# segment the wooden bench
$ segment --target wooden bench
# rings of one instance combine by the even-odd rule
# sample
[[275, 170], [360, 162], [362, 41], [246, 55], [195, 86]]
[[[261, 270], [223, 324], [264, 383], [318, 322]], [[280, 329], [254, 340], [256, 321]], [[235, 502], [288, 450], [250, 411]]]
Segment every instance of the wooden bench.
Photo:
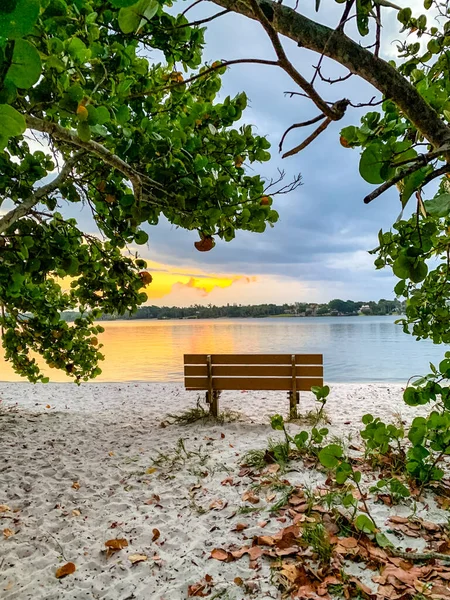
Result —
[[221, 391], [230, 390], [258, 390], [287, 391], [290, 402], [290, 416], [294, 418], [297, 414], [297, 407], [300, 391], [309, 391], [312, 386], [323, 386], [323, 354], [184, 354], [184, 363], [185, 386], [187, 390], [200, 391], [206, 391], [206, 400], [210, 407], [210, 411], [213, 416], [218, 416], [218, 399]]

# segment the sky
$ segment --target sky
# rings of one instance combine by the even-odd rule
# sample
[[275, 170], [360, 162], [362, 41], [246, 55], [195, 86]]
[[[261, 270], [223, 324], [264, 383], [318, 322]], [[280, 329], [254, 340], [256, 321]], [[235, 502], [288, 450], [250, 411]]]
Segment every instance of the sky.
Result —
[[[366, 206], [362, 198], [375, 187], [364, 182], [358, 172], [360, 149], [345, 149], [339, 143], [339, 132], [345, 125], [356, 124], [368, 109], [348, 109], [344, 119], [332, 125], [302, 153], [284, 160], [278, 154], [278, 143], [283, 133], [291, 124], [315, 117], [319, 112], [308, 99], [299, 97], [289, 98], [284, 92], [296, 89], [294, 83], [278, 68], [260, 65], [236, 65], [226, 70], [218, 101], [245, 90], [250, 101], [241, 121], [253, 125], [257, 134], [266, 136], [272, 145], [270, 162], [250, 167], [269, 180], [277, 177], [279, 168], [286, 172], [286, 181], [301, 173], [303, 185], [289, 195], [275, 196], [274, 205], [280, 216], [278, 223], [264, 233], [237, 232], [236, 239], [229, 243], [218, 240], [213, 251], [202, 253], [193, 248], [199, 233], [176, 228], [163, 219], [158, 226], [147, 226], [149, 245], [135, 248], [148, 262], [148, 270], [153, 274], [153, 283], [147, 287], [148, 304], [186, 306], [194, 304], [325, 302], [337, 298], [367, 301], [393, 297], [394, 278], [388, 270], [376, 271], [368, 251], [377, 245], [377, 235], [380, 228], [389, 229], [401, 210], [398, 194], [392, 190]], [[272, 47], [261, 25], [242, 16], [230, 13], [208, 24], [204, 61], [241, 58], [274, 58]], [[377, 92], [369, 85], [353, 76], [344, 83], [332, 86], [322, 82], [318, 87], [324, 98], [333, 101], [346, 97], [353, 102], [368, 102]], [[315, 0], [304, 0], [301, 4], [303, 14], [335, 28], [343, 7], [332, 0], [323, 0], [319, 13], [314, 12]], [[291, 60], [304, 76], [311, 77], [318, 56], [288, 40], [282, 40]], [[396, 45], [390, 41], [399, 38], [395, 11], [389, 9], [384, 12], [382, 55], [390, 60], [396, 58]], [[222, 10], [211, 2], [202, 2], [187, 13], [191, 22]], [[325, 59], [322, 71], [326, 77], [337, 77], [347, 72], [340, 66]], [[285, 145], [286, 149], [296, 145], [312, 131], [305, 128], [290, 133]], [[171, 11], [179, 13], [192, 3], [178, 0]], [[346, 33], [357, 38], [352, 21]], [[407, 5], [421, 7], [419, 0], [409, 0]], [[78, 220], [86, 222], [85, 215], [77, 214]]]
[[[273, 229], [269, 228], [262, 234], [239, 232], [231, 244], [219, 240], [212, 252], [200, 253], [193, 248], [199, 234], [175, 228], [166, 222], [148, 229], [150, 236], [148, 248], [139, 247], [140, 254], [152, 261], [149, 266], [155, 280], [146, 290], [152, 304], [167, 305], [286, 302], [326, 302], [336, 297], [357, 300], [375, 300], [393, 297], [394, 279], [388, 270], [376, 271], [368, 251], [377, 245], [377, 234], [380, 228], [389, 228], [400, 212], [399, 197], [395, 192], [388, 193], [366, 206], [361, 199], [374, 188], [362, 180], [358, 171], [359, 149], [344, 149], [339, 143], [339, 130], [346, 125], [357, 124], [367, 109], [349, 109], [345, 118], [332, 126], [305, 150], [296, 156], [282, 160], [278, 152], [278, 143], [285, 129], [292, 124], [315, 116], [318, 111], [308, 99], [297, 97], [289, 98], [282, 92], [295, 89], [293, 82], [280, 70], [274, 67], [255, 65], [236, 65], [227, 70], [218, 100], [245, 90], [250, 104], [242, 120], [253, 125], [258, 134], [267, 136], [272, 145], [272, 160], [254, 169], [268, 179], [277, 176], [277, 167], [286, 171], [286, 181], [301, 172], [303, 185], [288, 195], [275, 197], [274, 207], [281, 217]], [[274, 59], [273, 51], [261, 25], [232, 12], [208, 24], [204, 57], [207, 61], [254, 57]], [[325, 98], [333, 101], [346, 96], [354, 102], [369, 101], [377, 92], [369, 85], [353, 77], [342, 85], [323, 84], [319, 87]], [[311, 0], [301, 5], [303, 13], [323, 23], [333, 26], [338, 22], [342, 6], [331, 0], [322, 0], [322, 9], [316, 14]], [[298, 47], [288, 39], [283, 41], [290, 58], [303, 75], [310, 76], [318, 55]], [[398, 29], [394, 11], [387, 10], [383, 34], [383, 54], [385, 58], [396, 58], [396, 48], [389, 41], [397, 37]], [[221, 9], [211, 3], [203, 3], [188, 13], [191, 21], [211, 15]], [[345, 74], [345, 69], [325, 60], [323, 71], [327, 78]], [[298, 144], [311, 130], [302, 129], [289, 135], [285, 148]], [[190, 3], [178, 0], [173, 7], [177, 12], [186, 8]]]

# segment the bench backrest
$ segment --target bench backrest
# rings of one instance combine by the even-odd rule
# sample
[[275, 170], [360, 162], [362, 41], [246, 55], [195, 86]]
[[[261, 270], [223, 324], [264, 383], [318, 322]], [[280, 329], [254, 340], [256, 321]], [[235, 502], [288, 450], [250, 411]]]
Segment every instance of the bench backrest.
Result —
[[323, 354], [317, 354], [184, 354], [184, 363], [185, 387], [190, 390], [272, 390], [295, 391], [309, 391], [312, 386], [323, 386]]

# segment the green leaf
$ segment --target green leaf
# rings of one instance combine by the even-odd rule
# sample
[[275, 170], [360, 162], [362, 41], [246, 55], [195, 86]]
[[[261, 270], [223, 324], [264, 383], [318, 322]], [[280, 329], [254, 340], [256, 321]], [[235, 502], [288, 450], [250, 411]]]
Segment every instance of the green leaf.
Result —
[[401, 201], [403, 207], [405, 207], [408, 201], [411, 196], [420, 186], [428, 174], [432, 170], [429, 166], [425, 166], [404, 178], [404, 187], [400, 197]]
[[320, 462], [324, 467], [329, 468], [335, 468], [339, 463], [343, 455], [343, 450], [341, 446], [337, 444], [331, 444], [324, 447], [319, 453], [318, 457]]
[[149, 238], [148, 234], [144, 231], [143, 230], [139, 230], [136, 234], [134, 238], [135, 243], [139, 245], [143, 245], [147, 243]]
[[78, 135], [81, 140], [85, 142], [89, 142], [91, 135], [90, 128], [87, 122], [86, 121], [82, 121], [78, 123], [77, 131]]
[[294, 443], [299, 450], [303, 449], [308, 439], [308, 433], [305, 431], [301, 431], [300, 433], [295, 435], [293, 439], [294, 439]]
[[277, 430], [283, 430], [284, 428], [284, 420], [282, 416], [283, 415], [275, 414], [271, 419], [271, 425], [272, 429]]
[[118, 18], [119, 26], [123, 33], [128, 34], [136, 32], [151, 19], [157, 13], [159, 6], [158, 2], [155, 0], [139, 0], [139, 2], [125, 8], [120, 9]]
[[107, 108], [103, 106], [101, 106], [97, 108], [97, 112], [98, 124], [102, 125], [110, 121], [111, 117], [109, 112]]
[[12, 0], [3, 0], [0, 4], [0, 37], [12, 39], [20, 38], [30, 33], [39, 16], [40, 6], [39, 0], [16, 0], [13, 10], [10, 10], [12, 5], [14, 4]]
[[25, 117], [12, 106], [4, 104], [0, 104], [0, 133], [8, 137], [20, 135], [26, 131], [26, 124]]
[[425, 201], [424, 204], [426, 210], [428, 214], [432, 216], [441, 218], [450, 215], [450, 193], [444, 193], [437, 196], [430, 200]]
[[392, 268], [395, 275], [401, 279], [407, 279], [410, 275], [410, 271], [412, 263], [410, 259], [404, 255], [401, 254], [395, 261]]
[[380, 173], [383, 163], [382, 149], [380, 144], [372, 144], [366, 148], [362, 154], [360, 159], [359, 170], [360, 174], [368, 183], [375, 184], [382, 184], [385, 180]]
[[14, 48], [11, 65], [7, 72], [6, 78], [19, 88], [26, 89], [34, 85], [38, 80], [40, 76], [42, 67], [41, 60], [38, 51], [28, 40], [19, 39], [14, 43]]
[[364, 514], [360, 514], [356, 519], [355, 521], [355, 525], [358, 530], [363, 532], [366, 533], [372, 533], [374, 532], [376, 528], [374, 523], [373, 522], [368, 516]]
[[420, 261], [416, 264], [411, 266], [410, 271], [409, 277], [411, 281], [415, 283], [419, 283], [425, 279], [428, 273], [428, 268], [425, 262]]
[[350, 464], [346, 462], [342, 463], [337, 467], [336, 472], [335, 478], [337, 483], [341, 485], [345, 483], [345, 482], [352, 473], [352, 468]]
[[362, 418], [362, 423], [366, 425], [373, 422], [374, 419], [372, 414], [365, 414]]
[[378, 544], [381, 548], [392, 547], [393, 545], [386, 536], [386, 535], [380, 532], [378, 532], [375, 537]]
[[84, 63], [87, 61], [90, 56], [90, 51], [81, 39], [74, 37], [70, 40], [67, 46], [67, 50], [69, 54], [75, 62]]

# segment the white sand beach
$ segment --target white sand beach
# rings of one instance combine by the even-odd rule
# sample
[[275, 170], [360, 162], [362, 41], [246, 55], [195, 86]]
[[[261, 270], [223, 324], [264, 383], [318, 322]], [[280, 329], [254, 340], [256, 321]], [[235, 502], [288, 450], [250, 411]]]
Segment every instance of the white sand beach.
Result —
[[[183, 425], [167, 423], [167, 413], [180, 413], [196, 405], [197, 393], [184, 391], [180, 384], [85, 384], [79, 387], [69, 384], [33, 385], [21, 383], [0, 383], [0, 597], [4, 600], [132, 600], [175, 600], [188, 598], [188, 587], [204, 579], [207, 574], [212, 577], [210, 598], [237, 599], [253, 597], [260, 599], [281, 598], [280, 592], [271, 581], [270, 564], [264, 557], [250, 569], [248, 557], [227, 564], [210, 558], [211, 550], [235, 543], [242, 546], [244, 538], [278, 532], [281, 524], [269, 509], [277, 499], [263, 494], [255, 505], [241, 498], [253, 482], [239, 467], [245, 451], [267, 447], [268, 437], [277, 438], [268, 421], [274, 413], [288, 414], [288, 402], [285, 394], [272, 392], [228, 392], [221, 396], [221, 410], [240, 412], [239, 421], [221, 424], [208, 422]], [[327, 409], [331, 432], [357, 444], [361, 416], [370, 411], [388, 421], [399, 415], [408, 422], [418, 412], [403, 405], [399, 384], [334, 384]], [[293, 484], [306, 483], [312, 488], [324, 482], [325, 474], [304, 469], [298, 467], [285, 475]], [[416, 505], [416, 513], [436, 522], [446, 521], [446, 513], [430, 503], [427, 507]], [[412, 508], [376, 506], [375, 513], [386, 522], [390, 511], [408, 515]], [[105, 542], [112, 539], [126, 539], [129, 546], [107, 556]], [[76, 572], [62, 579], [55, 578], [55, 569], [68, 562], [76, 564]], [[300, 407], [302, 414], [316, 407], [313, 395], [305, 392]], [[234, 581], [237, 577], [246, 583], [246, 592]], [[247, 525], [244, 533], [235, 530], [238, 523]], [[134, 554], [147, 559], [132, 564]], [[288, 428], [294, 433], [300, 425], [291, 423]], [[250, 513], [243, 507], [260, 509]]]

